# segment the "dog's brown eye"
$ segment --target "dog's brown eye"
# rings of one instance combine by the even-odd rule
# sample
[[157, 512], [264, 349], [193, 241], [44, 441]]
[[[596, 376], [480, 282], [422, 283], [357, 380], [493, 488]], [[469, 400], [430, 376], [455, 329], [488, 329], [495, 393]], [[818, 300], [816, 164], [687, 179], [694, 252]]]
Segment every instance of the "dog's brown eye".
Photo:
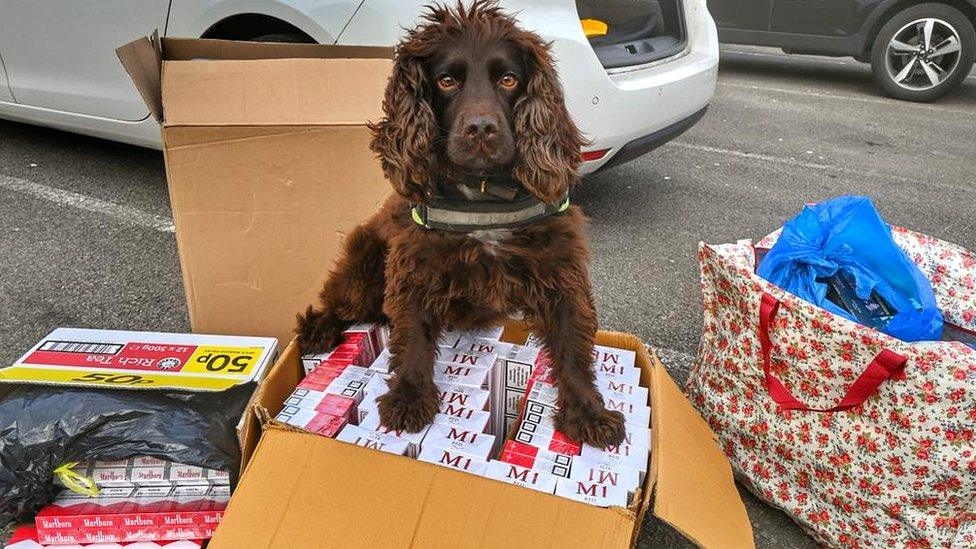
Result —
[[456, 88], [459, 84], [457, 80], [452, 77], [448, 75], [441, 75], [437, 80], [438, 87], [443, 90], [448, 90]]
[[518, 84], [518, 78], [514, 74], [510, 73], [506, 73], [500, 78], [498, 82], [500, 86], [506, 89], [511, 89], [515, 88]]

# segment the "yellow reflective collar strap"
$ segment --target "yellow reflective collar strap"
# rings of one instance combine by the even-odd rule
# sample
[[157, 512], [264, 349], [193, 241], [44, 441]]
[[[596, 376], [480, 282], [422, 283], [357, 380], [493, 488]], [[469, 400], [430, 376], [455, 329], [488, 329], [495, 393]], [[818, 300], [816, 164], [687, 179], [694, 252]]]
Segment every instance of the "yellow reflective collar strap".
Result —
[[516, 228], [562, 212], [568, 209], [570, 203], [568, 195], [557, 205], [547, 204], [533, 197], [528, 197], [514, 202], [478, 202], [435, 200], [428, 204], [413, 205], [410, 212], [411, 220], [416, 224], [429, 229], [457, 232], [469, 232], [477, 230], [504, 229]]

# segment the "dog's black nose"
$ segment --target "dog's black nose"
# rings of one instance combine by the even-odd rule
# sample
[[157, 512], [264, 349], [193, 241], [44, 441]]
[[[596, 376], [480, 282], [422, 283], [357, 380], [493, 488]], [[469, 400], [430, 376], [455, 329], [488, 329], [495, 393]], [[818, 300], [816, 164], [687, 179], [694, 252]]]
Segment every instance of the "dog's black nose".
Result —
[[467, 120], [467, 125], [465, 131], [466, 136], [473, 139], [486, 140], [493, 139], [497, 134], [498, 130], [498, 126], [496, 122], [492, 117], [482, 115], [472, 117]]

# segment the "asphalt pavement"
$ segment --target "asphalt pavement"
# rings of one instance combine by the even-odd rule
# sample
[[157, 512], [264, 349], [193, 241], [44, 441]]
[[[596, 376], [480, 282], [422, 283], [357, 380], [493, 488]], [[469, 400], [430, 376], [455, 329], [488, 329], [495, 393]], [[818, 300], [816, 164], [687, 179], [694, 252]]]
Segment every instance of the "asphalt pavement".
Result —
[[[682, 383], [697, 349], [701, 323], [696, 252], [699, 241], [718, 243], [761, 237], [779, 226], [808, 202], [850, 193], [872, 196], [886, 220], [974, 248], [976, 239], [976, 73], [951, 95], [931, 104], [905, 103], [883, 97], [873, 87], [869, 68], [850, 59], [784, 55], [770, 48], [723, 47], [717, 92], [705, 119], [677, 140], [638, 160], [589, 177], [574, 199], [591, 217], [592, 279], [602, 326], [638, 334], [657, 349], [674, 377]], [[188, 329], [177, 251], [172, 231], [162, 156], [157, 152], [27, 125], [0, 121], [0, 363], [8, 363], [51, 329], [63, 325], [176, 331]], [[789, 518], [743, 491], [759, 548], [803, 548], [816, 546]], [[651, 519], [642, 532], [640, 547], [685, 545], [677, 533]]]

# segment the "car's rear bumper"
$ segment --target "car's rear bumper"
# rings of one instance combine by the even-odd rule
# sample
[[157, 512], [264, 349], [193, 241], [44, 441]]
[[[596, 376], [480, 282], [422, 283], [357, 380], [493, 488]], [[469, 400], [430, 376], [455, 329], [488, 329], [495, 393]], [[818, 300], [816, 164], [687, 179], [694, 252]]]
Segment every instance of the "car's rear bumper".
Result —
[[704, 115], [707, 110], [707, 106], [694, 114], [667, 127], [628, 142], [618, 149], [610, 159], [599, 166], [598, 170], [607, 169], [634, 159], [653, 150], [679, 136], [697, 123]]
[[560, 29], [565, 34], [545, 37], [554, 40], [554, 51], [570, 112], [591, 143], [585, 147], [586, 151], [607, 151], [600, 158], [585, 162], [581, 168], [582, 173], [591, 173], [609, 163], [618, 164], [625, 160], [614, 160], [627, 146], [627, 160], [635, 157], [634, 151], [648, 152], [647, 143], [628, 144], [685, 122], [690, 126], [697, 120], [695, 116], [709, 104], [715, 91], [719, 57], [719, 46], [716, 28], [703, 0], [683, 0], [687, 45], [681, 53], [646, 65], [607, 70], [599, 62], [579, 28], [574, 14], [565, 21], [550, 21], [548, 26], [538, 25], [544, 30]]

